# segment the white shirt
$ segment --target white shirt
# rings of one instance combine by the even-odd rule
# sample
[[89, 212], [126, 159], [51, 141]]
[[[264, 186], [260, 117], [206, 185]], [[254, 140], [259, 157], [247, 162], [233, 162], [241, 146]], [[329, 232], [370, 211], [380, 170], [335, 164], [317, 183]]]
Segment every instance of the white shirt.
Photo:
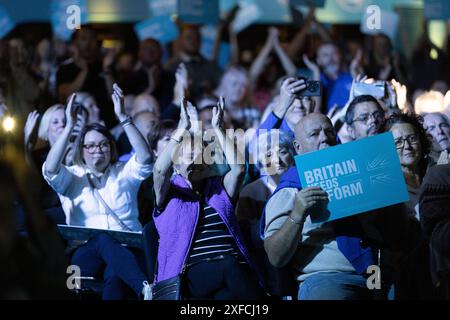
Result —
[[[122, 230], [122, 228], [108, 212], [101, 202], [97, 198], [86, 176], [90, 173], [89, 169], [78, 166], [61, 166], [59, 173], [51, 177], [46, 174], [45, 166], [45, 162], [42, 169], [44, 178], [54, 190], [58, 193], [66, 219], [68, 225], [82, 226], [86, 227], [113, 230]], [[136, 162], [136, 155], [133, 155], [127, 163], [119, 162], [109, 166], [101, 177], [97, 178], [91, 173], [91, 179], [104, 200], [122, 221], [126, 225], [133, 231], [141, 231], [142, 227], [138, 219], [139, 214], [138, 207], [137, 196], [141, 182], [150, 176], [153, 166], [152, 164], [143, 165]]]

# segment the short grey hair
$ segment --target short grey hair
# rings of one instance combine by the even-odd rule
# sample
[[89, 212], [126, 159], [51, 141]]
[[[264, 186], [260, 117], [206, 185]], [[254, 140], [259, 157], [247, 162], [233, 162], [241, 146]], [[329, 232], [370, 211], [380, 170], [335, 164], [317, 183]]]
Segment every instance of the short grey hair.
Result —
[[255, 154], [253, 155], [257, 157], [257, 161], [259, 164], [264, 153], [277, 145], [281, 149], [285, 148], [293, 158], [296, 154], [293, 143], [294, 139], [286, 132], [282, 130], [276, 129], [272, 129], [259, 135], [257, 143], [257, 148]]

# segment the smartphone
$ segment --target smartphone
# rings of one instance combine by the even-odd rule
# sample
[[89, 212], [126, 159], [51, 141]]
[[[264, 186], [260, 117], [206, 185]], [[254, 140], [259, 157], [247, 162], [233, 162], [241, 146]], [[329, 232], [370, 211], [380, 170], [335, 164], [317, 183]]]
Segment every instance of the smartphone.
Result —
[[[306, 84], [306, 88], [297, 93], [297, 96], [321, 96], [321, 85], [320, 81], [307, 80], [305, 79]], [[303, 78], [301, 77], [297, 79], [299, 80]]]
[[363, 83], [363, 82], [355, 84], [354, 92], [355, 96], [366, 95], [370, 95], [376, 98], [376, 99], [380, 99], [384, 97], [385, 95], [385, 82], [383, 81], [377, 81], [373, 83]]

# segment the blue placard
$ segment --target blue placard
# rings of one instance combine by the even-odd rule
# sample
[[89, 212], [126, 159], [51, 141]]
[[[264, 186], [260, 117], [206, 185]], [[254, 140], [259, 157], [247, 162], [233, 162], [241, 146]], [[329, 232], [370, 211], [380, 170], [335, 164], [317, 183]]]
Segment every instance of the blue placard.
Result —
[[170, 16], [174, 14], [176, 14], [177, 8], [177, 0], [147, 0], [151, 17], [162, 16]]
[[135, 24], [134, 28], [137, 35], [141, 42], [147, 38], [153, 38], [164, 44], [173, 40], [177, 38], [179, 34], [178, 28], [169, 16], [158, 16]]
[[239, 8], [234, 19], [232, 23], [232, 28], [234, 33], [238, 33], [242, 31], [252, 24], [257, 22], [262, 15], [263, 14], [260, 8], [254, 0], [242, 0], [239, 4]]
[[[202, 38], [201, 46], [200, 51], [202, 55], [206, 58], [210, 60], [213, 58], [213, 51], [216, 37], [218, 30], [217, 26], [209, 25], [205, 25], [200, 30]], [[221, 42], [219, 47], [219, 51], [217, 59], [217, 62], [220, 68], [224, 69], [228, 66], [230, 58], [230, 45], [226, 42]]]
[[450, 20], [450, 5], [447, 0], [425, 0], [424, 3], [424, 14], [425, 18], [432, 20]]
[[65, 40], [69, 40], [71, 36], [76, 29], [68, 26], [68, 21], [75, 12], [71, 11], [67, 9], [72, 6], [78, 6], [79, 11], [80, 15], [80, 25], [87, 23], [87, 5], [86, 0], [53, 0], [50, 4], [51, 19], [51, 23], [54, 36], [61, 39]]
[[344, 144], [307, 154], [296, 156], [295, 160], [302, 186], [318, 186], [327, 191], [329, 197], [328, 210], [321, 209], [311, 215], [312, 223], [320, 223], [334, 220], [399, 203], [408, 201], [409, 197], [398, 157], [393, 140], [392, 133], [386, 133]]
[[290, 9], [288, 0], [274, 0], [270, 1], [262, 0], [254, 0], [259, 7], [262, 13], [259, 17], [257, 22], [265, 24], [284, 24], [292, 22], [292, 17]]
[[316, 8], [323, 8], [325, 4], [325, 0], [290, 0], [290, 5], [294, 7], [299, 6], [303, 6], [308, 7], [312, 5]]
[[234, 6], [238, 5], [239, 0], [219, 0], [219, 10], [222, 16], [224, 15], [232, 9], [233, 9]]
[[4, 8], [0, 6], [0, 39], [7, 35], [15, 26], [15, 22], [13, 21], [12, 20]]
[[178, 12], [180, 20], [186, 23], [199, 24], [214, 24], [218, 23], [219, 19], [219, 2], [216, 0], [178, 0]]

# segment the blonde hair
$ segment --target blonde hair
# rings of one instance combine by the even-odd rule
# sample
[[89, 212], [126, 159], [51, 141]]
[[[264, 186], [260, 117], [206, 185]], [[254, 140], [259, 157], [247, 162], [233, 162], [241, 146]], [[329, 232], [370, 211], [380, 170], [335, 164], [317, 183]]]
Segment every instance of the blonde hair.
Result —
[[416, 114], [420, 114], [422, 115], [426, 113], [439, 112], [443, 112], [445, 107], [444, 104], [444, 95], [440, 92], [431, 90], [424, 93], [417, 97], [414, 103], [414, 109]]
[[43, 115], [39, 125], [38, 136], [41, 140], [48, 141], [48, 132], [52, 116], [54, 112], [61, 109], [63, 110], [65, 109], [64, 105], [60, 104], [55, 104], [47, 109]]

